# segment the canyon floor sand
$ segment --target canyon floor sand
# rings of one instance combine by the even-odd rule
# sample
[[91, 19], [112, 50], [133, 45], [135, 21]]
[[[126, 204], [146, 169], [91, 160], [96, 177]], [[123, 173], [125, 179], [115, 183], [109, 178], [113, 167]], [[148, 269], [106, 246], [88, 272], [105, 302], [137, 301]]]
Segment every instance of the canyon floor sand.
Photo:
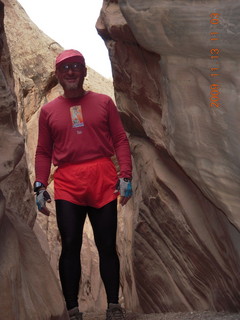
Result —
[[[205, 312], [191, 312], [187, 313], [178, 313], [156, 314], [128, 314], [127, 319], [128, 320], [240, 320], [240, 313], [225, 313]], [[105, 314], [103, 313], [96, 314], [94, 313], [85, 313], [84, 316], [84, 320], [105, 320]]]

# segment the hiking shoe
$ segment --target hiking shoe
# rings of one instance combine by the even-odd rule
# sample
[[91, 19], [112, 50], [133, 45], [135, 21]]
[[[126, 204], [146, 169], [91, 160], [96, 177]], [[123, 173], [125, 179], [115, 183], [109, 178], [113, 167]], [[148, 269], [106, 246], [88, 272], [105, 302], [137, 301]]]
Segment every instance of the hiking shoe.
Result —
[[78, 307], [76, 307], [70, 310], [68, 310], [69, 318], [71, 320], [83, 320], [82, 315], [81, 311], [80, 313]]
[[120, 304], [114, 304], [110, 303], [109, 306], [109, 307], [106, 312], [106, 320], [125, 320], [126, 318], [126, 313], [124, 309], [122, 308], [121, 308]]

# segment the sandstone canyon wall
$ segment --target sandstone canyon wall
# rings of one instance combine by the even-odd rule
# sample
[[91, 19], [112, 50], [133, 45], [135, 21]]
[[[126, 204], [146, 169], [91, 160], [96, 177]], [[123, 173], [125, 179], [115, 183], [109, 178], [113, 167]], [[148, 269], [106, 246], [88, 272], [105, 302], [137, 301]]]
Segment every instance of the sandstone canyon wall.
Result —
[[29, 191], [30, 189], [26, 160], [24, 156], [24, 141], [23, 136], [19, 134], [17, 123], [17, 100], [14, 91], [14, 82], [11, 58], [4, 31], [4, 4], [0, 1], [0, 119], [1, 140], [0, 145], [0, 224], [0, 285], [1, 291], [0, 298], [0, 319], [16, 320], [17, 319], [22, 320], [31, 319], [35, 320], [42, 319], [67, 319], [65, 308], [59, 285], [56, 278], [38, 241], [31, 228], [35, 217], [32, 209], [34, 205], [33, 197]]
[[[132, 253], [133, 275], [140, 306], [144, 312], [161, 312], [195, 310], [240, 310], [239, 276], [240, 266], [240, 223], [239, 202], [240, 186], [239, 175], [240, 159], [239, 138], [240, 134], [239, 111], [239, 71], [240, 61], [238, 36], [240, 28], [239, 18], [240, 4], [235, 1], [212, 0], [208, 1], [174, 0], [124, 0], [114, 1], [103, 1], [102, 11], [97, 23], [97, 28], [108, 48], [112, 64], [116, 100], [130, 138], [135, 167], [134, 181], [135, 189], [133, 202], [134, 220], [125, 222], [133, 227], [133, 233], [127, 236], [133, 239]], [[127, 285], [124, 290], [129, 293], [132, 287], [131, 279], [126, 273], [125, 278]], [[125, 300], [129, 308], [134, 307], [132, 299]], [[210, 106], [211, 101], [218, 101], [221, 105]], [[211, 93], [211, 85], [218, 83], [212, 88], [219, 89]], [[220, 96], [212, 95], [220, 92]]]

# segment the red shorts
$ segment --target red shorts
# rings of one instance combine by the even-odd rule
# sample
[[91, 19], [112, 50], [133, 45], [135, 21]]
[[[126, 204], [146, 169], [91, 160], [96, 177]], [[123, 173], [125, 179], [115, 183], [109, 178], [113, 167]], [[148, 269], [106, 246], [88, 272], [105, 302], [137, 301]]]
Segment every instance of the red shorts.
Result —
[[66, 200], [75, 204], [83, 206], [89, 206], [99, 208], [116, 199], [119, 193], [114, 193], [118, 178], [115, 166], [110, 158], [101, 158], [78, 164], [69, 164], [58, 167], [54, 174], [54, 196], [55, 200]]

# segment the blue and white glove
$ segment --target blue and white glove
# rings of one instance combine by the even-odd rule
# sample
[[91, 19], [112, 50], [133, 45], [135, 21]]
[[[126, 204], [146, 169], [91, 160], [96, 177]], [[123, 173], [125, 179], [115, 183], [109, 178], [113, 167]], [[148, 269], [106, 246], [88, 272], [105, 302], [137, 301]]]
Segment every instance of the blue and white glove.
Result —
[[39, 211], [44, 214], [48, 216], [49, 216], [50, 212], [46, 206], [46, 202], [50, 203], [51, 202], [51, 198], [48, 192], [44, 189], [41, 189], [36, 192], [36, 203]]
[[125, 178], [119, 178], [118, 182], [116, 186], [116, 191], [118, 191], [119, 192], [121, 197], [120, 202], [120, 204], [125, 205], [129, 199], [132, 195], [132, 186], [131, 179]]

